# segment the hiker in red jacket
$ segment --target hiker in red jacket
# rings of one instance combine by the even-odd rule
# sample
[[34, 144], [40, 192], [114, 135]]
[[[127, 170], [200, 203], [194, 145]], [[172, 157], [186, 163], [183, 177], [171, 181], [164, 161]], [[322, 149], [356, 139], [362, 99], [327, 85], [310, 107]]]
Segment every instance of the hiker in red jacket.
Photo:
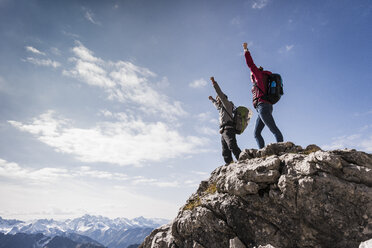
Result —
[[258, 145], [260, 149], [264, 147], [265, 143], [261, 133], [263, 129], [266, 125], [274, 135], [277, 142], [283, 142], [283, 137], [281, 132], [275, 123], [274, 119], [272, 115], [273, 108], [272, 104], [268, 101], [261, 98], [267, 93], [266, 85], [268, 81], [268, 76], [273, 73], [269, 71], [264, 71], [262, 67], [257, 68], [257, 67], [254, 63], [250, 53], [247, 47], [247, 43], [243, 43], [244, 50], [246, 62], [251, 71], [251, 80], [253, 84], [252, 90], [253, 96], [253, 105], [258, 113], [254, 132], [254, 136]]

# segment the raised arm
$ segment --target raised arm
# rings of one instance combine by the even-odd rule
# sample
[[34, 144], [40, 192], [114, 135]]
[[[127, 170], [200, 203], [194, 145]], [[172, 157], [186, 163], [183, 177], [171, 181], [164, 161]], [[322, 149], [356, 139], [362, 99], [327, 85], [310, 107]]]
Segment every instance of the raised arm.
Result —
[[247, 43], [243, 43], [244, 52], [245, 56], [246, 62], [248, 66], [252, 72], [254, 74], [258, 74], [259, 69], [257, 67], [254, 63], [250, 53], [247, 46]]
[[214, 77], [211, 77], [210, 79], [212, 82], [212, 84], [216, 92], [222, 103], [226, 110], [229, 104], [227, 103], [229, 103], [226, 96], [225, 95], [222, 91], [218, 84], [215, 80]]
[[208, 97], [208, 98], [214, 105], [218, 110], [219, 108], [219, 106], [216, 100], [211, 96]]

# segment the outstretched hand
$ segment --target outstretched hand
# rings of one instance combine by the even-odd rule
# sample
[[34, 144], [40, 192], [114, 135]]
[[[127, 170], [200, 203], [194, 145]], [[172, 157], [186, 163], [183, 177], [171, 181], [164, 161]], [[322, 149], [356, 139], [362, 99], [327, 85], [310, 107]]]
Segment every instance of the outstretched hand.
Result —
[[247, 47], [248, 45], [245, 41], [243, 44], [243, 48], [245, 49], [249, 49]]

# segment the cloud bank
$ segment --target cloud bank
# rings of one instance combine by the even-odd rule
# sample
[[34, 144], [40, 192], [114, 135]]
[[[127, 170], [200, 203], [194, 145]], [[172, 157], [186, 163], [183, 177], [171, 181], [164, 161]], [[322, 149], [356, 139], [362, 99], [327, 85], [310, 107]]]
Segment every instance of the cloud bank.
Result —
[[[114, 114], [118, 119], [112, 122], [101, 122], [92, 127], [85, 129], [73, 126], [71, 120], [56, 116], [55, 111], [49, 111], [26, 123], [15, 121], [7, 121], [13, 126], [21, 130], [32, 134], [40, 141], [52, 147], [58, 152], [72, 155], [82, 162], [102, 162], [123, 165], [140, 165], [143, 163], [151, 161], [160, 161], [167, 159], [174, 158], [189, 154], [194, 154], [206, 151], [203, 147], [206, 147], [208, 140], [204, 138], [193, 136], [183, 136], [169, 125], [161, 122], [145, 122], [140, 118], [128, 115], [125, 113]], [[110, 115], [108, 111], [104, 115]]]
[[51, 60], [52, 59], [41, 59], [30, 57], [27, 58], [22, 60], [25, 62], [28, 62], [38, 66], [43, 66], [56, 68], [62, 65], [59, 62]]
[[[128, 186], [131, 185], [133, 186], [142, 185], [160, 187], [169, 187], [173, 188], [182, 186], [178, 181], [162, 181], [158, 179], [150, 178], [139, 176], [130, 177], [124, 173], [112, 172], [100, 170], [95, 170], [88, 166], [82, 166], [72, 170], [68, 169], [51, 167], [46, 167], [38, 169], [34, 169], [25, 167], [13, 162], [9, 162], [0, 158], [0, 177], [9, 179], [18, 184], [40, 186], [51, 185], [57, 182], [62, 183], [66, 183], [66, 180], [74, 180], [83, 181], [88, 179], [116, 181], [121, 184], [124, 180]], [[183, 182], [182, 185], [186, 186]]]
[[[38, 169], [25, 167], [13, 162], [9, 162], [0, 158], [0, 192], [3, 198], [8, 200], [2, 202], [2, 216], [10, 218], [68, 218], [80, 216], [86, 213], [109, 216], [110, 218], [121, 216], [137, 217], [139, 212], [143, 215], [157, 217], [170, 217], [172, 212], [178, 208], [176, 204], [154, 198], [147, 197], [140, 194], [135, 190], [139, 185], [143, 185], [153, 187], [179, 187], [179, 185], [190, 186], [184, 183], [161, 181], [156, 179], [146, 178], [141, 176], [129, 178], [126, 174], [91, 169], [90, 167], [84, 166], [72, 169], [48, 167]], [[25, 202], [27, 202], [27, 207], [25, 208]]]
[[333, 138], [332, 144], [328, 144], [321, 147], [326, 150], [343, 149], [347, 148], [350, 149], [355, 149], [371, 153], [372, 151], [372, 135], [370, 135], [370, 130], [372, 129], [372, 125], [366, 125], [358, 130], [358, 131], [352, 134], [345, 135], [338, 137]]
[[176, 101], [171, 101], [167, 96], [155, 91], [148, 79], [156, 77], [156, 74], [145, 68], [137, 66], [130, 62], [124, 61], [113, 62], [104, 60], [95, 56], [93, 52], [88, 49], [80, 42], [76, 42], [76, 46], [71, 49], [75, 57], [70, 58], [74, 65], [72, 68], [63, 71], [63, 75], [75, 78], [82, 82], [92, 86], [102, 88], [107, 94], [108, 99], [121, 102], [134, 104], [141, 110], [147, 114], [151, 114], [160, 115], [165, 118], [185, 116], [187, 114], [182, 107], [180, 102]]
[[42, 52], [35, 48], [31, 46], [26, 46], [25, 49], [30, 52], [36, 54], [41, 55], [45, 55], [43, 56], [47, 55], [43, 52]]
[[94, 14], [91, 10], [84, 8], [83, 9], [84, 13], [84, 17], [90, 22], [96, 25], [100, 25], [102, 24], [94, 19]]
[[190, 83], [189, 86], [192, 88], [201, 88], [207, 85], [206, 79], [205, 81], [202, 77], [201, 79], [196, 80]]

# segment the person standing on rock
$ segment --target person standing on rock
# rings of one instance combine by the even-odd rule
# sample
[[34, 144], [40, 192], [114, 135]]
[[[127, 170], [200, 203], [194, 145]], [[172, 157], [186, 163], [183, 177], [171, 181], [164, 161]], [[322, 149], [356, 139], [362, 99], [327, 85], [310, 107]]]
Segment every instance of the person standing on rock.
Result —
[[244, 50], [246, 62], [251, 71], [251, 80], [253, 84], [252, 90], [253, 96], [253, 105], [256, 110], [258, 114], [255, 126], [254, 132], [254, 136], [258, 145], [259, 149], [265, 147], [265, 143], [261, 133], [263, 129], [266, 125], [274, 135], [277, 142], [283, 142], [283, 136], [281, 132], [277, 126], [272, 115], [273, 109], [273, 104], [266, 100], [261, 98], [266, 94], [266, 83], [267, 85], [269, 75], [272, 74], [270, 71], [264, 71], [262, 67], [257, 68], [257, 67], [254, 63], [250, 53], [247, 47], [247, 43], [243, 43]]
[[209, 95], [209, 100], [213, 103], [219, 112], [219, 117], [220, 129], [222, 148], [222, 155], [226, 164], [227, 165], [233, 162], [232, 152], [238, 161], [241, 150], [237, 145], [236, 134], [233, 121], [233, 112], [234, 106], [233, 102], [229, 101], [227, 96], [223, 93], [216, 81], [215, 82], [214, 77], [211, 77], [212, 84], [217, 94], [216, 99]]

